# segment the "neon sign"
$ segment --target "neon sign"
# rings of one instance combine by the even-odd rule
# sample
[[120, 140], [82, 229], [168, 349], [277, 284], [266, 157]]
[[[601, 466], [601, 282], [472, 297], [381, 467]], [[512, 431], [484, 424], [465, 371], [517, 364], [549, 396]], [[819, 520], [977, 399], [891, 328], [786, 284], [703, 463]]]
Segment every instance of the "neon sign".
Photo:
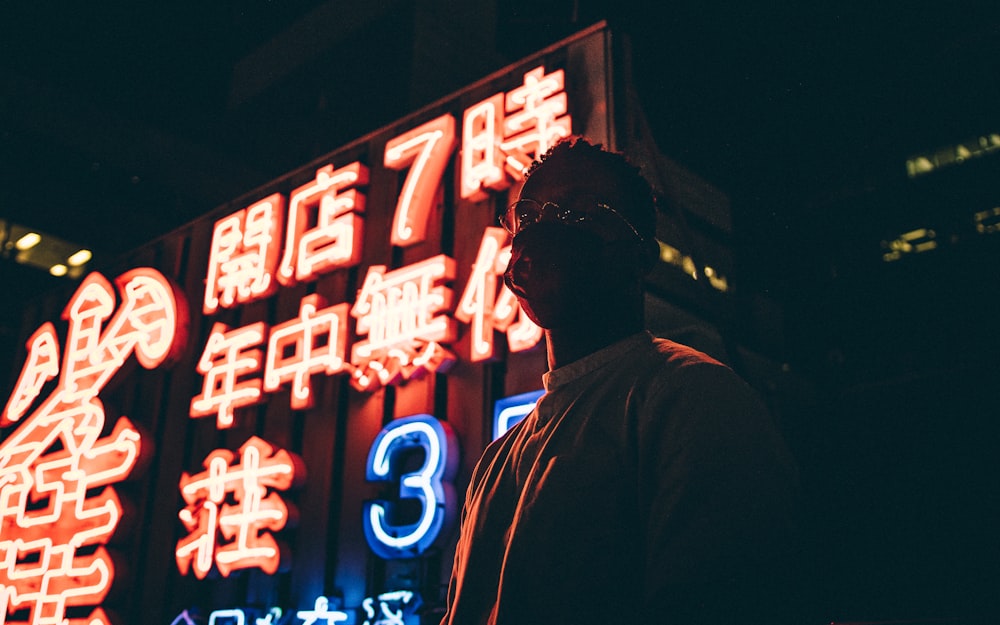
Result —
[[[458, 465], [458, 449], [456, 440], [450, 426], [425, 413], [394, 420], [384, 427], [374, 440], [369, 452], [366, 471], [368, 481], [378, 483], [391, 482], [399, 484], [399, 499], [412, 499], [420, 503], [420, 514], [416, 520], [401, 519], [397, 512], [395, 503], [383, 500], [366, 503], [364, 515], [364, 532], [369, 545], [376, 554], [386, 559], [409, 558], [421, 555], [438, 537], [443, 526], [453, 521], [455, 504], [454, 488], [452, 484]], [[398, 462], [403, 451], [423, 450], [424, 460], [419, 469], [402, 474]]]
[[[212, 225], [201, 303], [202, 314], [221, 316], [208, 332], [194, 366], [201, 377], [187, 407], [190, 417], [214, 417], [203, 425], [229, 429], [241, 410], [264, 403], [269, 395], [287, 388], [293, 411], [315, 406], [315, 378], [347, 373], [354, 388], [366, 391], [446, 370], [457, 358], [451, 351], [462, 323], [469, 325], [472, 363], [495, 357], [495, 332], [505, 333], [511, 353], [537, 346], [542, 335], [499, 279], [511, 252], [500, 228], [485, 228], [472, 272], [455, 306], [456, 260], [442, 253], [398, 268], [400, 257], [417, 258], [420, 248], [394, 251], [392, 264], [359, 267], [361, 285], [353, 302], [329, 302], [321, 294], [338, 280], [304, 289], [296, 314], [268, 323], [257, 321], [258, 307], [243, 321], [225, 311], [274, 296], [279, 289], [317, 280], [322, 275], [360, 265], [371, 167], [401, 182], [398, 195], [385, 204], [396, 209], [388, 235], [391, 246], [411, 247], [432, 238], [439, 214], [446, 205], [446, 171], [455, 156], [457, 195], [479, 201], [521, 179], [529, 162], [571, 131], [563, 73], [536, 66], [511, 91], [496, 93], [466, 109], [421, 123], [385, 142], [384, 152], [304, 172], [292, 189], [254, 199]], [[111, 283], [96, 273], [86, 277], [65, 311], [69, 331], [61, 345], [55, 324], [45, 322], [28, 340], [28, 356], [0, 417], [0, 427], [16, 427], [0, 444], [0, 624], [16, 617], [35, 624], [109, 624], [102, 603], [114, 581], [115, 569], [105, 547], [120, 524], [123, 508], [114, 485], [131, 475], [143, 444], [137, 428], [125, 416], [108, 423], [99, 394], [131, 355], [150, 370], [174, 359], [185, 346], [185, 308], [166, 279], [153, 269], [135, 269]], [[298, 456], [253, 436], [237, 450], [215, 449], [203, 459], [204, 470], [180, 476], [178, 486], [185, 504], [177, 513], [186, 534], [173, 545], [177, 570], [200, 580], [249, 568], [273, 574], [290, 564], [281, 557], [280, 534], [292, 516], [284, 492], [303, 482], [304, 468]], [[372, 443], [366, 465], [367, 478], [385, 491], [364, 508], [364, 534], [373, 552], [384, 559], [413, 558], [426, 552], [457, 514], [453, 484], [460, 452], [452, 428], [427, 414], [389, 422]], [[234, 609], [210, 612], [209, 624], [361, 623], [368, 625], [415, 624], [421, 597], [402, 589], [366, 598], [360, 607], [341, 610], [338, 601], [319, 596], [312, 608], [293, 612]], [[174, 623], [206, 623], [205, 614], [183, 611]], [[508, 428], [524, 405], [504, 408], [501, 418]], [[355, 319], [353, 345], [347, 323]]]
[[[290, 404], [294, 410], [312, 407], [314, 401], [311, 386], [311, 376], [318, 373], [332, 375], [345, 370], [348, 303], [326, 307], [326, 300], [317, 293], [302, 298], [298, 317], [268, 329], [264, 321], [233, 329], [219, 322], [214, 325], [196, 369], [204, 375], [201, 393], [192, 399], [189, 413], [191, 417], [216, 416], [217, 428], [224, 429], [233, 426], [235, 409], [264, 402], [265, 393], [273, 393], [286, 383], [291, 386]], [[263, 364], [263, 378], [249, 376], [260, 372]], [[267, 341], [266, 353], [257, 347], [265, 343], [265, 337]]]
[[[320, 274], [357, 264], [360, 259], [363, 224], [360, 214], [365, 210], [365, 196], [356, 188], [367, 185], [369, 177], [368, 169], [357, 161], [335, 170], [331, 164], [318, 170], [313, 181], [294, 190], [290, 195], [286, 238], [284, 252], [278, 271], [278, 279], [284, 286], [314, 279]], [[310, 222], [315, 222], [316, 226], [310, 227]]]
[[[266, 328], [261, 322], [235, 329], [217, 323], [208, 340], [197, 368], [204, 377], [202, 393], [191, 401], [191, 417], [215, 416], [220, 429], [232, 426], [235, 408], [257, 404], [284, 383], [292, 386], [292, 408], [299, 409], [312, 405], [308, 377], [321, 371], [329, 376], [350, 369], [352, 384], [360, 390], [372, 390], [432, 371], [445, 371], [456, 358], [444, 345], [454, 341], [458, 329], [446, 313], [451, 309], [452, 289], [437, 283], [454, 280], [454, 260], [441, 255], [391, 271], [381, 264], [369, 267], [350, 314], [357, 319], [356, 334], [369, 337], [353, 345], [349, 364], [342, 362], [347, 337], [341, 309], [303, 300], [299, 318], [276, 326], [268, 346], [264, 380], [248, 377], [261, 369]], [[366, 195], [359, 190], [369, 184], [369, 169], [357, 161], [336, 169], [330, 164], [318, 169], [312, 181], [290, 192], [286, 220], [282, 195], [273, 194], [216, 222], [208, 267], [203, 308], [205, 314], [274, 294], [277, 284], [290, 285], [315, 279], [321, 274], [360, 263]], [[521, 178], [532, 160], [571, 132], [563, 69], [547, 73], [541, 65], [524, 74], [522, 85], [506, 93], [497, 93], [464, 111], [460, 177], [461, 197], [479, 200]], [[456, 144], [455, 119], [446, 113], [386, 142], [382, 165], [392, 170], [408, 169], [397, 202], [390, 235], [391, 245], [408, 246], [424, 241], [445, 169]], [[472, 362], [493, 358], [493, 330], [506, 332], [510, 351], [527, 350], [541, 342], [542, 331], [521, 312], [510, 289], [495, 286], [510, 254], [502, 229], [486, 228], [476, 264], [454, 317], [472, 325]], [[330, 352], [322, 356], [295, 333], [315, 330], [329, 323]], [[39, 365], [23, 382], [28, 386], [44, 379], [42, 350]], [[298, 356], [287, 359], [275, 348], [291, 344], [294, 333]], [[278, 248], [282, 223], [287, 223], [280, 263]]]
[[567, 99], [563, 69], [549, 74], [540, 66], [524, 74], [524, 81], [521, 86], [505, 94], [496, 94], [467, 109], [463, 117], [463, 137], [460, 192], [462, 198], [477, 201], [485, 199], [489, 190], [502, 190], [508, 188], [512, 180], [519, 180], [532, 161], [562, 138], [570, 136], [572, 123], [567, 111]]
[[[338, 598], [316, 597], [311, 608], [287, 613], [278, 607], [272, 607], [265, 612], [259, 608], [227, 608], [215, 610], [209, 614], [208, 625], [245, 625], [249, 623], [256, 625], [321, 625], [345, 623], [349, 625], [360, 621], [362, 625], [419, 625], [420, 618], [416, 611], [423, 605], [420, 594], [410, 590], [393, 590], [364, 598], [360, 607], [345, 608], [341, 606], [342, 601]], [[204, 621], [196, 616], [197, 610], [185, 609], [172, 621], [170, 625], [194, 625]]]
[[208, 625], [245, 625], [246, 621], [246, 617], [243, 611], [238, 609], [225, 609], [223, 610], [214, 610], [209, 616]]
[[180, 481], [180, 491], [187, 505], [178, 515], [189, 535], [178, 541], [175, 551], [176, 561], [182, 575], [192, 571], [198, 579], [204, 579], [215, 565], [222, 576], [227, 576], [235, 569], [258, 568], [272, 574], [278, 570], [281, 560], [279, 545], [271, 534], [285, 527], [289, 517], [288, 508], [277, 492], [302, 484], [305, 470], [302, 461], [286, 450], [276, 450], [261, 438], [251, 437], [239, 450], [239, 457], [229, 450], [219, 449], [212, 452], [202, 463], [206, 470], [194, 475], [183, 474]]
[[256, 404], [262, 401], [261, 379], [246, 379], [250, 373], [259, 371], [262, 359], [262, 350], [252, 348], [262, 343], [266, 334], [266, 324], [259, 322], [233, 330], [222, 323], [215, 323], [212, 329], [204, 351], [197, 365], [198, 372], [204, 375], [202, 393], [191, 400], [190, 417], [216, 416], [218, 428], [232, 427], [235, 408]]
[[362, 606], [366, 617], [362, 625], [405, 625], [418, 623], [419, 618], [415, 618], [415, 614], [422, 602], [419, 594], [406, 590], [385, 592], [377, 596], [364, 599]]
[[[129, 419], [120, 416], [109, 435], [103, 435], [107, 417], [98, 395], [133, 353], [141, 365], [149, 370], [173, 359], [183, 346], [187, 322], [178, 296], [164, 275], [150, 268], [138, 268], [119, 276], [114, 282], [122, 301], [116, 306], [116, 290], [106, 278], [94, 272], [84, 279], [62, 314], [68, 322], [65, 349], [60, 363], [53, 325], [45, 323], [28, 341], [29, 356], [3, 416], [5, 424], [25, 419], [0, 447], [0, 623], [13, 613], [26, 609], [28, 623], [65, 623], [67, 610], [95, 606], [85, 621], [93, 625], [110, 623], [100, 604], [112, 587], [116, 570], [105, 547], [121, 521], [122, 506], [113, 485], [126, 479], [138, 460], [142, 438]], [[60, 375], [55, 389], [32, 413], [27, 411], [39, 397], [45, 380]]]
[[279, 194], [273, 194], [216, 222], [211, 243], [203, 307], [204, 315], [213, 314], [219, 307], [228, 308], [275, 294], [279, 285], [273, 278], [278, 259], [279, 245], [285, 209], [285, 199]]
[[351, 362], [356, 368], [351, 381], [360, 389], [366, 390], [417, 376], [424, 372], [442, 370], [454, 361], [454, 356], [440, 344], [453, 342], [456, 334], [455, 322], [445, 314], [438, 314], [452, 307], [452, 290], [442, 284], [454, 278], [454, 260], [444, 255], [437, 256], [388, 272], [383, 264], [370, 267], [350, 314], [357, 319], [357, 334], [368, 336], [353, 345]]
[[545, 391], [539, 390], [507, 397], [496, 401], [494, 405], [493, 426], [493, 435], [492, 440], [497, 440], [529, 414], [534, 408], [539, 398], [543, 395]]
[[411, 165], [399, 196], [390, 237], [391, 244], [401, 246], [411, 245], [425, 240], [427, 224], [431, 215], [436, 192], [439, 186], [450, 156], [455, 146], [455, 119], [449, 115], [444, 115], [397, 137], [386, 144], [384, 155], [384, 165], [391, 169], [398, 170]]
[[291, 408], [296, 409], [308, 408], [315, 404], [310, 382], [311, 375], [317, 373], [332, 375], [345, 369], [345, 361], [348, 308], [346, 303], [326, 308], [326, 300], [318, 294], [311, 294], [301, 299], [299, 317], [272, 328], [269, 340], [263, 382], [263, 390], [271, 393], [284, 384], [291, 384]]
[[298, 611], [296, 617], [303, 620], [303, 625], [333, 625], [340, 623], [348, 622], [350, 618], [349, 614], [340, 610], [335, 609], [331, 610], [330, 600], [320, 595], [315, 601], [314, 609], [310, 610]]
[[[510, 258], [510, 245], [506, 245], [507, 233], [501, 228], [487, 227], [484, 233], [470, 277], [454, 314], [458, 319], [471, 325], [471, 361], [476, 362], [490, 359], [494, 353], [493, 330], [506, 331], [510, 351], [515, 352], [527, 350], [539, 344], [544, 332], [522, 312], [514, 294], [497, 278], [503, 274]], [[497, 288], [498, 281], [500, 285], [498, 295]]]

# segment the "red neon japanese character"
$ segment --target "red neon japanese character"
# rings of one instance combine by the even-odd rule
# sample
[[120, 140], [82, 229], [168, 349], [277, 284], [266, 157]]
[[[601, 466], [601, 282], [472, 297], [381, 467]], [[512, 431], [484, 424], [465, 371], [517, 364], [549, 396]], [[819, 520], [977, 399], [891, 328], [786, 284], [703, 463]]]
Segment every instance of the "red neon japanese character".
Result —
[[454, 341], [456, 331], [453, 319], [440, 312], [452, 309], [452, 289], [441, 284], [454, 279], [454, 260], [444, 255], [439, 255], [387, 273], [384, 265], [370, 267], [350, 314], [357, 319], [357, 333], [368, 337], [353, 345], [351, 362], [355, 369], [351, 382], [360, 389], [368, 389], [417, 376], [426, 371], [442, 370], [454, 361], [454, 356], [440, 344]]
[[410, 166], [398, 200], [390, 238], [392, 245], [408, 246], [425, 240], [427, 226], [431, 216], [436, 193], [439, 188], [443, 174], [455, 145], [455, 119], [450, 115], [443, 115], [389, 141], [386, 145], [384, 153], [384, 166], [396, 170]]
[[336, 269], [355, 265], [360, 261], [363, 221], [360, 215], [364, 212], [366, 196], [356, 188], [368, 185], [369, 174], [367, 168], [358, 161], [335, 170], [331, 164], [319, 169], [314, 180], [294, 190], [290, 195], [286, 236], [283, 256], [278, 271], [278, 279], [282, 284], [289, 285], [314, 279], [319, 275]]
[[510, 257], [510, 246], [506, 245], [507, 233], [501, 228], [487, 227], [472, 271], [455, 313], [456, 318], [471, 325], [471, 350], [470, 359], [474, 362], [491, 358], [494, 353], [494, 330], [507, 332], [509, 348], [514, 352], [526, 350], [538, 344], [542, 336], [542, 330], [528, 318], [524, 314], [510, 290], [501, 281], [498, 295], [497, 278], [504, 272]]
[[563, 69], [545, 75], [544, 67], [538, 67], [524, 74], [523, 85], [505, 94], [496, 94], [467, 109], [463, 116], [460, 197], [477, 201], [485, 199], [489, 190], [505, 190], [513, 180], [520, 180], [528, 166], [559, 140], [571, 134], [571, 116], [567, 115], [567, 102]]
[[312, 294], [301, 299], [299, 316], [272, 328], [269, 340], [264, 373], [264, 392], [273, 392], [283, 384], [291, 383], [291, 408], [303, 409], [313, 406], [314, 400], [310, 383], [311, 374], [322, 372], [330, 376], [345, 369], [345, 360], [347, 333], [348, 304], [344, 303], [326, 308], [326, 300], [318, 294]]
[[503, 132], [504, 94], [498, 93], [466, 110], [463, 117], [461, 160], [460, 193], [462, 198], [477, 201], [485, 199], [488, 195], [487, 190], [503, 190], [510, 186], [511, 180], [504, 172], [505, 158], [500, 148]]
[[263, 343], [267, 330], [265, 322], [258, 322], [232, 330], [224, 324], [217, 322], [213, 327], [196, 369], [204, 376], [202, 392], [191, 400], [189, 415], [194, 418], [217, 415], [217, 427], [222, 429], [232, 427], [235, 408], [257, 404], [262, 401], [262, 382], [260, 378], [245, 378], [250, 374], [260, 372], [262, 361], [262, 349], [250, 349]]
[[520, 179], [533, 160], [543, 154], [561, 138], [571, 135], [571, 118], [567, 114], [567, 97], [564, 91], [564, 73], [562, 69], [546, 75], [542, 66], [525, 73], [523, 85], [507, 93], [505, 99], [506, 115], [503, 126], [504, 139], [500, 147], [506, 155], [506, 165], [511, 174]]
[[278, 285], [273, 276], [278, 260], [281, 242], [280, 238], [285, 209], [285, 199], [277, 192], [216, 222], [213, 233], [207, 272], [203, 310], [206, 315], [212, 314], [220, 307], [227, 308], [271, 295], [277, 290]]
[[[115, 288], [101, 275], [93, 273], [86, 277], [62, 314], [69, 324], [62, 361], [56, 367], [59, 377], [55, 390], [0, 445], [0, 623], [7, 622], [10, 615], [25, 610], [24, 622], [39, 625], [53, 624], [90, 625], [110, 623], [99, 605], [111, 588], [116, 572], [104, 545], [111, 539], [122, 517], [122, 505], [112, 485], [125, 479], [135, 465], [140, 451], [140, 434], [126, 417], [119, 418], [109, 434], [104, 435], [106, 417], [99, 393], [133, 353], [142, 366], [152, 369], [174, 358], [183, 346], [186, 320], [173, 288], [157, 270], [144, 268], [129, 271], [115, 280], [122, 301], [116, 306]], [[16, 391], [16, 409], [8, 416], [23, 415], [40, 394], [39, 380], [52, 377], [51, 358], [58, 360], [58, 350], [53, 349], [54, 333], [46, 323], [29, 342], [29, 356]], [[66, 619], [67, 609], [96, 606], [86, 618]]]
[[59, 351], [55, 328], [51, 322], [46, 322], [27, 340], [28, 359], [24, 366], [10, 398], [4, 410], [0, 415], [0, 426], [7, 426], [19, 420], [38, 396], [44, 384], [55, 377], [59, 371]]
[[260, 438], [252, 437], [239, 448], [239, 456], [228, 450], [220, 449], [214, 451], [202, 462], [206, 470], [195, 475], [183, 474], [178, 485], [187, 506], [179, 512], [179, 517], [189, 534], [176, 543], [175, 556], [179, 571], [185, 575], [192, 571], [198, 579], [204, 579], [215, 565], [224, 577], [236, 569], [259, 568], [270, 574], [276, 573], [281, 563], [281, 549], [272, 534], [284, 528], [289, 518], [288, 507], [277, 493], [301, 484], [305, 478], [305, 469], [300, 457], [285, 450], [277, 450]]

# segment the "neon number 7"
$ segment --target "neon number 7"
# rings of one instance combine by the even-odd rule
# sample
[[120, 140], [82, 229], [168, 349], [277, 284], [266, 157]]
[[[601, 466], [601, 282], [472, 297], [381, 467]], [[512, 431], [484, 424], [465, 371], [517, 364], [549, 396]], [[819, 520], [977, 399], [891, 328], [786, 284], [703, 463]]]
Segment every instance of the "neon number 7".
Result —
[[436, 194], [451, 154], [455, 147], [455, 119], [450, 115], [442, 115], [389, 141], [385, 147], [384, 166], [397, 171], [410, 166], [397, 202], [390, 240], [392, 245], [408, 246], [425, 240], [427, 226], [432, 210]]
[[[366, 471], [368, 482], [399, 482], [399, 500], [416, 500], [419, 504], [419, 515], [403, 513], [397, 502], [377, 500], [366, 503], [364, 511], [364, 532], [370, 547], [379, 556], [385, 559], [399, 559], [417, 557], [435, 542], [443, 527], [452, 523], [456, 515], [454, 488], [452, 483], [458, 466], [458, 448], [452, 428], [429, 415], [418, 414], [393, 421], [384, 427], [374, 440], [369, 452]], [[402, 473], [403, 466], [412, 467], [411, 453], [422, 449], [424, 457], [420, 467], [410, 472]]]

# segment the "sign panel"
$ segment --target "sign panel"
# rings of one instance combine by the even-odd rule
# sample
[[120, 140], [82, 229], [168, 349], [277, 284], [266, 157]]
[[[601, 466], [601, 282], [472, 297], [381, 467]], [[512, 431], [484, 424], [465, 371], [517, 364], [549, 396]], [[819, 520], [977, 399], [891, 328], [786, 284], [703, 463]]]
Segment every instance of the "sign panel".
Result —
[[91, 273], [69, 299], [61, 320], [38, 319], [20, 372], [0, 417], [0, 623], [409, 623], [430, 622], [443, 601], [464, 482], [485, 444], [529, 412], [544, 365], [541, 330], [524, 315], [500, 278], [510, 256], [508, 236], [494, 221], [533, 159], [571, 132], [606, 141], [612, 107], [605, 101], [609, 35], [599, 26], [326, 156], [223, 208], [128, 259], [115, 281]]

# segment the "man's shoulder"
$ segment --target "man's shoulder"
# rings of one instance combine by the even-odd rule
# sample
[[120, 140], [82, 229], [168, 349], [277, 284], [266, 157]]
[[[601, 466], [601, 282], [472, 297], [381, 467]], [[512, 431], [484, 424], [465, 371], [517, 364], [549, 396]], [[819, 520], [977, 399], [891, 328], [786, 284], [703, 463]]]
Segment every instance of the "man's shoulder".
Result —
[[678, 369], [694, 367], [720, 367], [724, 369], [729, 369], [729, 367], [711, 356], [690, 346], [664, 338], [651, 336], [650, 345], [650, 356], [653, 360], [658, 361], [668, 369]]
[[731, 395], [735, 393], [740, 396], [753, 394], [747, 382], [729, 366], [714, 357], [687, 345], [663, 338], [652, 337], [645, 362], [637, 365], [640, 372], [637, 382], [645, 384], [651, 393], [662, 392], [680, 392], [697, 394], [707, 401], [711, 395], [719, 392]]

